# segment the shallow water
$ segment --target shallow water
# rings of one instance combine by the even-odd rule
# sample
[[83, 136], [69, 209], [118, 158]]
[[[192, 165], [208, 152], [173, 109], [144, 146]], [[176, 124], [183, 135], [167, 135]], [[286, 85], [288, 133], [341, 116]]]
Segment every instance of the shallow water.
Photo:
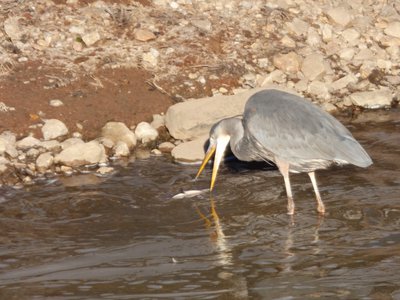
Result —
[[323, 217], [318, 216], [312, 188], [307, 175], [292, 175], [292, 186], [297, 207], [293, 219], [286, 214], [286, 198], [282, 178], [277, 171], [265, 165], [250, 165], [234, 162], [222, 166], [213, 195], [207, 193], [185, 199], [172, 199], [173, 195], [187, 190], [208, 188], [211, 169], [206, 170], [198, 182], [192, 182], [198, 167], [173, 164], [168, 158], [155, 158], [137, 161], [108, 178], [85, 175], [48, 181], [24, 190], [3, 190], [0, 199], [0, 299], [39, 299], [45, 297], [53, 299], [147, 299], [168, 298], [189, 299], [294, 299], [333, 298], [354, 299], [400, 299], [400, 120], [398, 111], [358, 117], [347, 125], [374, 160], [374, 165], [366, 170], [354, 167], [339, 168], [318, 172], [319, 185], [328, 213]]

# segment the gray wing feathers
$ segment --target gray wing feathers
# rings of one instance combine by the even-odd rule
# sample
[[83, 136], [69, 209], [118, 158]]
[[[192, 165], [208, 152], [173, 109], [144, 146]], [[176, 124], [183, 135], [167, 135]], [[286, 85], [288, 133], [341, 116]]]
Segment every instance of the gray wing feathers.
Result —
[[334, 161], [341, 163], [347, 162], [364, 168], [372, 163], [371, 159], [359, 143], [353, 137], [349, 131], [337, 120], [311, 103], [295, 95], [275, 90], [267, 90], [254, 94], [246, 104], [243, 121], [245, 133], [256, 139], [260, 144], [278, 157], [287, 161], [304, 161], [316, 159]]

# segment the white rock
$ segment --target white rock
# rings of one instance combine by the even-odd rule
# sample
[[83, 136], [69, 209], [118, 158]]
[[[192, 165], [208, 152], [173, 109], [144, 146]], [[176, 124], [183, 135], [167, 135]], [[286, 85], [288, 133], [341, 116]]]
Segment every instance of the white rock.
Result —
[[159, 54], [158, 50], [151, 48], [149, 52], [146, 52], [142, 54], [142, 60], [147, 63], [151, 66], [157, 66], [158, 62]]
[[162, 154], [162, 152], [158, 149], [152, 149], [151, 152], [151, 154], [157, 156], [161, 156]]
[[99, 167], [101, 168], [97, 169], [96, 173], [98, 173], [102, 175], [108, 174], [113, 172], [114, 170], [114, 168], [112, 167], [108, 167], [102, 166], [104, 167]]
[[79, 144], [84, 144], [84, 141], [82, 139], [73, 137], [62, 142], [60, 145], [63, 150], [68, 148], [74, 145]]
[[10, 164], [10, 161], [4, 157], [2, 156], [0, 156], [0, 165], [6, 165]]
[[16, 142], [16, 148], [21, 150], [25, 150], [31, 148], [40, 146], [40, 144], [41, 144], [39, 140], [31, 136], [28, 136]]
[[400, 22], [393, 22], [389, 24], [388, 25], [384, 31], [385, 34], [391, 36], [398, 38], [400, 38]]
[[355, 55], [354, 59], [357, 60], [366, 61], [373, 60], [375, 57], [374, 53], [368, 48], [364, 48], [366, 49], [362, 49]]
[[45, 123], [41, 129], [44, 139], [44, 140], [48, 140], [55, 139], [64, 135], [68, 134], [68, 129], [65, 124], [61, 121], [56, 119], [47, 119], [49, 120], [45, 120]]
[[199, 163], [203, 160], [205, 153], [204, 147], [209, 137], [208, 134], [200, 137], [192, 141], [182, 143], [177, 146], [172, 150], [171, 154], [175, 161], [182, 163]]
[[169, 142], [165, 142], [161, 143], [158, 147], [158, 148], [161, 152], [170, 153], [175, 146], [173, 143]]
[[135, 134], [138, 140], [139, 140], [143, 143], [145, 143], [156, 140], [158, 136], [158, 131], [152, 127], [149, 123], [145, 122], [142, 122], [138, 124], [135, 129]]
[[339, 51], [341, 52], [339, 54], [340, 58], [348, 62], [349, 61], [354, 57], [355, 53], [355, 52], [354, 48], [345, 48]]
[[102, 129], [102, 134], [101, 132], [102, 137], [103, 137], [110, 140], [114, 142], [114, 144], [115, 144], [120, 141], [124, 142], [128, 147], [130, 149], [136, 146], [137, 140], [136, 136], [135, 135], [124, 123], [120, 122], [108, 122]]
[[337, 107], [334, 105], [328, 102], [324, 103], [321, 106], [321, 108], [327, 112], [331, 113], [337, 111]]
[[96, 43], [96, 42], [100, 40], [100, 35], [98, 31], [95, 31], [87, 33], [83, 35], [82, 34], [82, 39], [86, 46], [91, 46]]
[[372, 91], [358, 92], [354, 93], [349, 96], [350, 99], [354, 105], [360, 106], [368, 108], [374, 108], [387, 107], [391, 105], [392, 99], [392, 94], [389, 88], [381, 88], [380, 90]]
[[19, 23], [19, 17], [15, 16], [16, 17], [11, 17], [7, 18], [4, 22], [4, 30], [9, 37], [14, 41], [19, 40], [23, 33], [21, 30]]
[[342, 89], [346, 87], [350, 84], [353, 84], [357, 82], [358, 80], [358, 78], [353, 74], [347, 74], [347, 75], [331, 83], [330, 86], [332, 90], [338, 90]]
[[15, 148], [16, 142], [16, 136], [12, 133], [8, 131], [4, 132], [0, 135], [0, 155], [2, 155], [11, 151], [14, 151], [12, 150], [13, 148], [16, 152]]
[[324, 24], [321, 26], [322, 38], [324, 42], [329, 42], [332, 38], [333, 35], [332, 30], [332, 26], [328, 24]]
[[320, 36], [315, 28], [311, 27], [309, 27], [307, 37], [307, 43], [312, 47], [318, 46], [321, 42], [321, 40]]
[[204, 31], [209, 32], [212, 30], [212, 23], [207, 19], [193, 19], [195, 20], [191, 20], [191, 24], [196, 27]]
[[61, 100], [57, 99], [53, 99], [49, 101], [49, 105], [53, 107], [59, 107], [64, 105], [64, 104]]
[[333, 8], [332, 8], [327, 11], [327, 14], [330, 19], [335, 23], [344, 27], [345, 26], [351, 21], [351, 13], [350, 8], [341, 6]]
[[42, 141], [40, 145], [43, 148], [48, 151], [57, 151], [61, 149], [61, 146], [59, 142], [55, 140], [51, 140], [47, 141]]
[[273, 57], [273, 63], [276, 68], [281, 70], [286, 73], [289, 73], [294, 74], [298, 72], [300, 68], [301, 60], [302, 60], [300, 56], [294, 52], [290, 52], [286, 54], [278, 54]]
[[307, 90], [310, 94], [312, 94], [316, 96], [320, 99], [329, 99], [331, 96], [329, 92], [329, 90], [326, 83], [319, 81], [314, 81], [310, 83]]
[[321, 76], [325, 74], [326, 71], [324, 61], [324, 57], [320, 54], [315, 53], [307, 56], [303, 61], [301, 68], [301, 70], [305, 77], [312, 81]]
[[286, 25], [291, 33], [292, 33], [299, 37], [301, 36], [305, 36], [306, 35], [309, 28], [309, 24], [298, 18], [294, 18], [292, 22], [287, 22]]
[[128, 146], [125, 142], [121, 141], [118, 141], [114, 147], [113, 146], [113, 151], [114, 155], [118, 157], [122, 157], [129, 156], [130, 154], [130, 150]]
[[352, 45], [354, 45], [359, 42], [360, 33], [355, 29], [354, 28], [350, 28], [345, 30], [344, 30], [341, 35], [345, 40], [348, 43]]
[[36, 160], [36, 167], [38, 171], [43, 172], [47, 170], [53, 165], [54, 159], [53, 155], [49, 152], [47, 152], [39, 155], [39, 156]]
[[279, 70], [274, 70], [263, 78], [260, 78], [257, 82], [260, 87], [263, 87], [273, 83], [285, 83], [287, 79], [287, 77], [285, 73], [283, 71]]
[[104, 146], [96, 141], [91, 141], [86, 143], [78, 143], [71, 146], [65, 149], [55, 157], [55, 162], [60, 163], [64, 165], [72, 167], [76, 167], [86, 165], [90, 165], [107, 162]]
[[153, 128], [157, 129], [165, 126], [165, 115], [155, 114], [153, 114], [153, 120], [150, 124]]
[[29, 149], [26, 153], [26, 156], [32, 158], [36, 158], [39, 154], [39, 150], [34, 148]]

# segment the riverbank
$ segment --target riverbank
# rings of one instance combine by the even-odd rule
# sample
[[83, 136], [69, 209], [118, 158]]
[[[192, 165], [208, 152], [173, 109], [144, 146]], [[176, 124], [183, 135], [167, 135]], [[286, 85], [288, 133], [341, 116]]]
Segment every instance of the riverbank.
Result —
[[[101, 173], [113, 171], [99, 168], [119, 157], [159, 155], [186, 140], [199, 138], [175, 136], [163, 126], [164, 115], [173, 104], [193, 98], [207, 98], [217, 107], [220, 97], [250, 93], [254, 89], [276, 86], [302, 95], [331, 112], [397, 106], [399, 98], [400, 70], [398, 58], [400, 54], [400, 7], [396, 1], [370, 4], [344, 2], [333, 7], [321, 1], [273, 1], [266, 4], [262, 1], [180, 1], [158, 0], [153, 2], [120, 0], [116, 1], [40, 0], [35, 2], [6, 0], [0, 4], [0, 91], [0, 170], [3, 184], [11, 185], [30, 184], [38, 177], [78, 172], [90, 165]], [[143, 125], [152, 138], [144, 143], [135, 135], [139, 122], [153, 122], [153, 127]], [[108, 122], [121, 122], [117, 130], [124, 138], [104, 136], [104, 128]], [[60, 154], [68, 149], [67, 145], [75, 145], [77, 154], [87, 158], [76, 156], [69, 160], [61, 160]], [[49, 121], [57, 119], [60, 123], [45, 136]], [[86, 154], [82, 147], [95, 151], [98, 155]], [[209, 126], [210, 118], [200, 121]], [[191, 119], [189, 114], [182, 112], [184, 117]], [[158, 136], [154, 138], [154, 129], [158, 130]], [[177, 122], [182, 118], [174, 117]]]

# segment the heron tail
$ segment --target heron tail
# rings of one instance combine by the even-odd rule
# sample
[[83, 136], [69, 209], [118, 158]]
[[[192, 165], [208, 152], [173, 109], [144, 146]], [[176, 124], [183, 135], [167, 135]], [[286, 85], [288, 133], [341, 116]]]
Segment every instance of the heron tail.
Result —
[[373, 163], [371, 158], [362, 146], [353, 138], [349, 137], [345, 137], [344, 143], [340, 143], [340, 147], [337, 152], [338, 161], [344, 161], [350, 164], [356, 165], [356, 166], [365, 168], [369, 166]]

